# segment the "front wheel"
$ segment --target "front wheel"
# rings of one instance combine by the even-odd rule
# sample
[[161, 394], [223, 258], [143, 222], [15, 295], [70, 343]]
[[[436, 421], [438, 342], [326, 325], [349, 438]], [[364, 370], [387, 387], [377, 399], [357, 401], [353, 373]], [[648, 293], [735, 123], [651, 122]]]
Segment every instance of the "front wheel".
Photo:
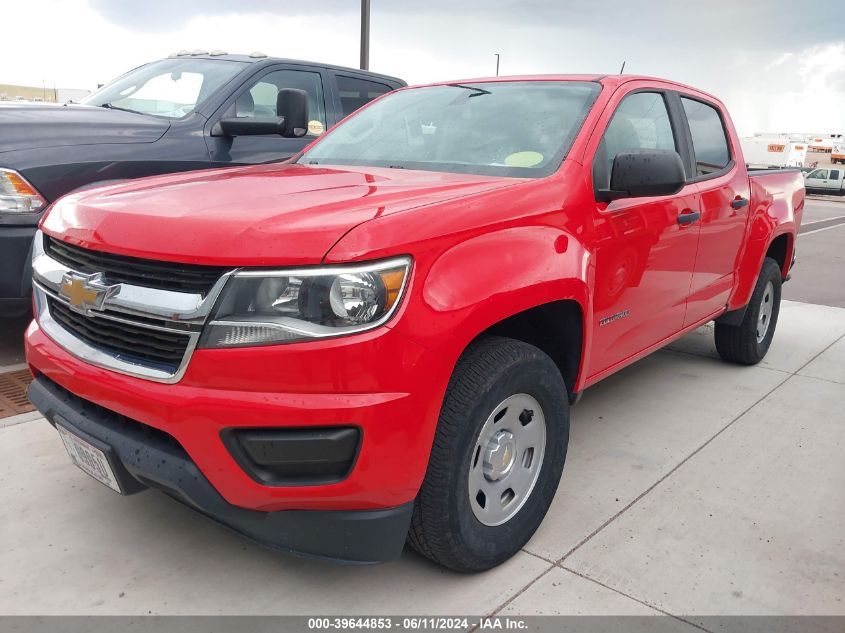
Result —
[[447, 389], [424, 481], [416, 501], [409, 536], [411, 547], [441, 565], [463, 572], [483, 571], [506, 561], [524, 545], [540, 525], [554, 497], [564, 467], [569, 431], [569, 412], [566, 388], [557, 366], [544, 352], [526, 343], [502, 337], [490, 337], [473, 344], [459, 359]]
[[778, 318], [781, 295], [781, 268], [773, 258], [766, 258], [764, 262], [756, 285], [741, 324], [737, 326], [733, 326], [717, 322], [715, 328], [715, 343], [719, 356], [728, 361], [748, 365], [756, 364], [764, 358], [772, 342]]

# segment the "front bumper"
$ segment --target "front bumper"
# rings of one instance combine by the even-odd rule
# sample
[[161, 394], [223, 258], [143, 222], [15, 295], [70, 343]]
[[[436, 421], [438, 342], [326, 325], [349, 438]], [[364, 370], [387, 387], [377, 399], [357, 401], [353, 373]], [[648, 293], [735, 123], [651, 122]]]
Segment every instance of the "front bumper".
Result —
[[30, 385], [29, 398], [52, 425], [61, 424], [105, 446], [122, 488], [127, 493], [138, 492], [148, 487], [157, 488], [205, 515], [265, 546], [292, 553], [350, 563], [365, 564], [383, 562], [397, 558], [402, 551], [410, 521], [413, 504], [409, 502], [396, 507], [377, 510], [341, 510], [329, 511], [286, 510], [270, 512], [243, 509], [229, 504], [215, 489], [179, 443], [169, 435], [132, 420], [127, 420], [113, 412], [75, 396], [41, 375]]
[[[215, 490], [231, 506], [264, 512], [283, 510], [372, 510], [398, 507], [413, 500], [424, 477], [440, 406], [451, 369], [445, 361], [387, 327], [353, 336], [308, 343], [223, 350], [196, 350], [181, 381], [170, 385], [121, 374], [86, 363], [55, 343], [34, 320], [26, 332], [26, 359], [36, 376], [42, 375], [82, 399], [172, 436]], [[346, 425], [360, 429], [362, 437], [352, 471], [341, 481], [315, 485], [266, 485], [247, 474], [222, 439], [230, 429], [326, 428]]]

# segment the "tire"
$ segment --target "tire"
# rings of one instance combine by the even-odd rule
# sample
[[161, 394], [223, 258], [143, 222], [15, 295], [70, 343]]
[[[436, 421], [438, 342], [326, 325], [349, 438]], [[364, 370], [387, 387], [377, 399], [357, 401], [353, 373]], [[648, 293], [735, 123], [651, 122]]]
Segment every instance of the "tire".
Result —
[[765, 356], [771, 344], [777, 323], [781, 296], [781, 268], [773, 258], [766, 258], [741, 324], [736, 327], [717, 322], [715, 326], [715, 342], [718, 353], [724, 360], [745, 365], [753, 365], [759, 363]]
[[[518, 552], [540, 525], [555, 495], [565, 462], [569, 432], [569, 407], [566, 387], [557, 366], [544, 352], [529, 344], [503, 337], [487, 337], [471, 345], [459, 359], [446, 390], [425, 477], [415, 503], [408, 540], [413, 549], [441, 565], [460, 572], [478, 572], [497, 566]], [[489, 504], [484, 492], [491, 494]]]

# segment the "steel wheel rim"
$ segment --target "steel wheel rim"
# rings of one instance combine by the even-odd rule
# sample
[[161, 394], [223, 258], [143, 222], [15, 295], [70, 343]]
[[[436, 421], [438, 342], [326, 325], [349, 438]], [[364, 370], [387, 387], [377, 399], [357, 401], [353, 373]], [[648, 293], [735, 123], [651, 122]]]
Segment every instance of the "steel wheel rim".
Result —
[[468, 481], [469, 500], [474, 516], [483, 524], [491, 527], [504, 524], [516, 515], [528, 500], [539, 477], [545, 453], [546, 443], [546, 427], [544, 413], [538, 401], [528, 394], [520, 393], [507, 398], [494, 408], [483, 425], [470, 454]]
[[766, 336], [770, 327], [774, 304], [774, 284], [769, 280], [764, 290], [758, 315], [756, 330], [756, 339], [758, 343], [762, 342]]

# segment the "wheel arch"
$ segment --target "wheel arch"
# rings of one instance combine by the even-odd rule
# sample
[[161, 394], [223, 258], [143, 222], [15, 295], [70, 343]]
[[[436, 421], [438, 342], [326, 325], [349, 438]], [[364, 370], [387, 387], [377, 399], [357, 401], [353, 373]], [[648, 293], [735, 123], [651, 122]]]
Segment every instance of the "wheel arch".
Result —
[[734, 289], [728, 304], [728, 311], [736, 311], [745, 307], [750, 299], [764, 260], [768, 256], [772, 256], [780, 265], [782, 278], [785, 279], [791, 265], [795, 239], [804, 203], [804, 191], [802, 187], [794, 191], [785, 186], [780, 190], [774, 190], [774, 184], [767, 187], [765, 178], [751, 178], [753, 204], [746, 232], [746, 236], [743, 248], [738, 257], [735, 276]]
[[418, 271], [418, 282], [413, 290], [418, 298], [399, 327], [427, 348], [441, 350], [450, 375], [460, 357], [472, 343], [486, 336], [496, 335], [515, 339], [534, 345], [549, 355], [558, 367], [572, 399], [580, 388], [591, 319], [592, 302], [588, 282], [591, 255], [578, 240], [559, 229], [533, 226], [513, 228], [483, 235], [466, 241], [445, 252], [427, 269]]
[[781, 233], [772, 239], [763, 258], [772, 258], [777, 262], [780, 268], [782, 279], [786, 279], [791, 266], [794, 249], [794, 236], [790, 233]]
[[575, 299], [561, 299], [538, 305], [505, 318], [479, 333], [469, 344], [489, 336], [498, 336], [515, 339], [537, 347], [549, 356], [558, 368], [566, 386], [570, 403], [574, 402], [577, 398], [576, 386], [581, 372], [584, 347], [584, 317], [581, 305]]

